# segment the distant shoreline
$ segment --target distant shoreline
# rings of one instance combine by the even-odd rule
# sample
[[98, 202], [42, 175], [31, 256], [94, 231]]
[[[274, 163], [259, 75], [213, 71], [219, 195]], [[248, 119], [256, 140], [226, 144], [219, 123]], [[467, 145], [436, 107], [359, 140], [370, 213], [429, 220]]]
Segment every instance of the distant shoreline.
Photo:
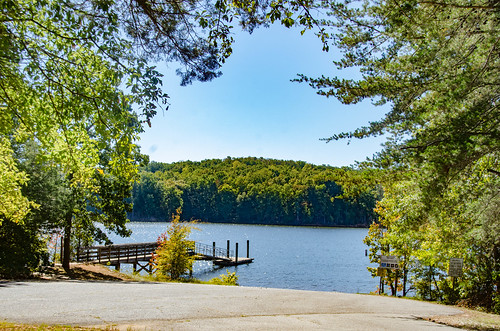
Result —
[[[224, 224], [243, 225], [247, 225], [270, 226], [275, 226], [298, 227], [303, 227], [326, 228], [364, 228], [368, 229], [370, 225], [368, 224], [344, 225], [340, 224], [336, 225], [312, 224], [281, 224], [259, 223], [244, 223], [222, 222], [198, 221], [195, 223], [204, 224]], [[146, 218], [136, 218], [138, 219], [128, 217], [130, 222], [136, 222], [159, 223], [169, 223], [169, 220], [162, 220], [154, 218], [144, 219]]]

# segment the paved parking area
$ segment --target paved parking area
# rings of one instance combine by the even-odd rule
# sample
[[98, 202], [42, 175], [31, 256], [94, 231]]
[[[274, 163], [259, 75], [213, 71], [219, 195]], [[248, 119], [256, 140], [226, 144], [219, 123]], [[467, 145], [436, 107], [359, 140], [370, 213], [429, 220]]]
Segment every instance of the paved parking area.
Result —
[[429, 322], [421, 319], [429, 316], [458, 314], [462, 312], [452, 307], [424, 302], [386, 297], [332, 292], [320, 292], [244, 287], [167, 283], [103, 282], [76, 281], [35, 281], [31, 282], [0, 282], [0, 320], [23, 323], [76, 325], [83, 326], [116, 326], [121, 329], [146, 330], [209, 330], [213, 329], [250, 330], [426, 330], [451, 330], [455, 328]]

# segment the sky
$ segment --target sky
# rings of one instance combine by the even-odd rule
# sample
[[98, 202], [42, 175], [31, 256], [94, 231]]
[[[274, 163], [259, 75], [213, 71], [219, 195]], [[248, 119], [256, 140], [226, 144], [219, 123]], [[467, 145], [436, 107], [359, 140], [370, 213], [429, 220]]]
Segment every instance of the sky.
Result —
[[336, 133], [349, 131], [382, 117], [387, 108], [374, 106], [368, 101], [354, 105], [343, 105], [335, 99], [317, 95], [315, 90], [304, 83], [290, 82], [300, 73], [312, 77], [337, 75], [346, 78], [361, 77], [356, 70], [337, 71], [332, 61], [340, 59], [340, 53], [331, 48], [329, 53], [323, 52], [320, 40], [310, 31], [301, 36], [298, 30], [290, 30], [280, 25], [255, 30], [253, 34], [242, 32], [234, 36], [233, 54], [221, 68], [222, 76], [210, 82], [196, 82], [184, 87], [180, 86], [180, 77], [175, 74], [175, 65], [157, 64], [159, 71], [163, 73], [163, 89], [170, 97], [169, 111], [159, 111], [151, 122], [152, 128], [145, 126], [145, 132], [141, 134], [139, 143], [142, 153], [150, 155], [150, 160], [169, 163], [188, 160], [223, 159], [227, 157], [259, 157], [286, 160], [303, 161], [317, 165], [346, 166], [365, 159], [381, 149], [382, 138], [356, 139], [349, 143], [345, 140], [326, 143], [320, 139], [329, 137]]

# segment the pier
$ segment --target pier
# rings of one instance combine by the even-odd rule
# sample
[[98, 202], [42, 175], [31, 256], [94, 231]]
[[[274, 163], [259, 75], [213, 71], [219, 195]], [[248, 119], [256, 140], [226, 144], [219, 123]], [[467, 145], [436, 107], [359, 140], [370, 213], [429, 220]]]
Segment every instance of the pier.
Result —
[[[114, 245], [82, 247], [77, 250], [76, 262], [95, 263], [113, 266], [119, 271], [121, 264], [132, 264], [134, 272], [139, 272], [143, 270], [149, 273], [153, 272], [152, 258], [158, 246], [158, 242], [148, 242], [144, 243], [135, 243]], [[249, 242], [247, 239], [247, 257], [238, 257], [238, 243], [236, 243], [236, 248], [235, 253], [229, 249], [229, 239], [227, 245], [227, 249], [216, 247], [215, 242], [211, 245], [194, 242], [194, 249], [188, 252], [198, 260], [202, 260], [213, 261], [213, 265], [224, 266], [232, 266], [252, 263], [254, 259], [249, 257]]]

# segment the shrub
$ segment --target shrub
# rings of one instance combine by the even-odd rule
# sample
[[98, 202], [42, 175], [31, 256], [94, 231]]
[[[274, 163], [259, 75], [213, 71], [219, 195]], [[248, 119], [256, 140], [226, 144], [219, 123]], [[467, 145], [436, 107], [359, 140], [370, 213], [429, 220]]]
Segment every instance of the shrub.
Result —
[[173, 216], [173, 219], [169, 226], [168, 230], [158, 238], [158, 247], [153, 258], [153, 263], [157, 272], [159, 277], [165, 277], [172, 280], [177, 280], [187, 273], [191, 273], [194, 261], [194, 257], [193, 253], [194, 249], [194, 242], [187, 239], [193, 228], [189, 223], [180, 222], [180, 210], [177, 210], [177, 214]]
[[33, 270], [37, 267], [42, 260], [46, 260], [47, 252], [43, 241], [39, 239], [36, 232], [29, 228], [26, 224], [18, 223], [5, 219], [0, 224], [0, 277], [15, 278], [29, 276]]
[[218, 278], [214, 278], [209, 281], [210, 284], [221, 285], [237, 286], [238, 277], [235, 272], [231, 273], [227, 269], [227, 275], [221, 274]]

